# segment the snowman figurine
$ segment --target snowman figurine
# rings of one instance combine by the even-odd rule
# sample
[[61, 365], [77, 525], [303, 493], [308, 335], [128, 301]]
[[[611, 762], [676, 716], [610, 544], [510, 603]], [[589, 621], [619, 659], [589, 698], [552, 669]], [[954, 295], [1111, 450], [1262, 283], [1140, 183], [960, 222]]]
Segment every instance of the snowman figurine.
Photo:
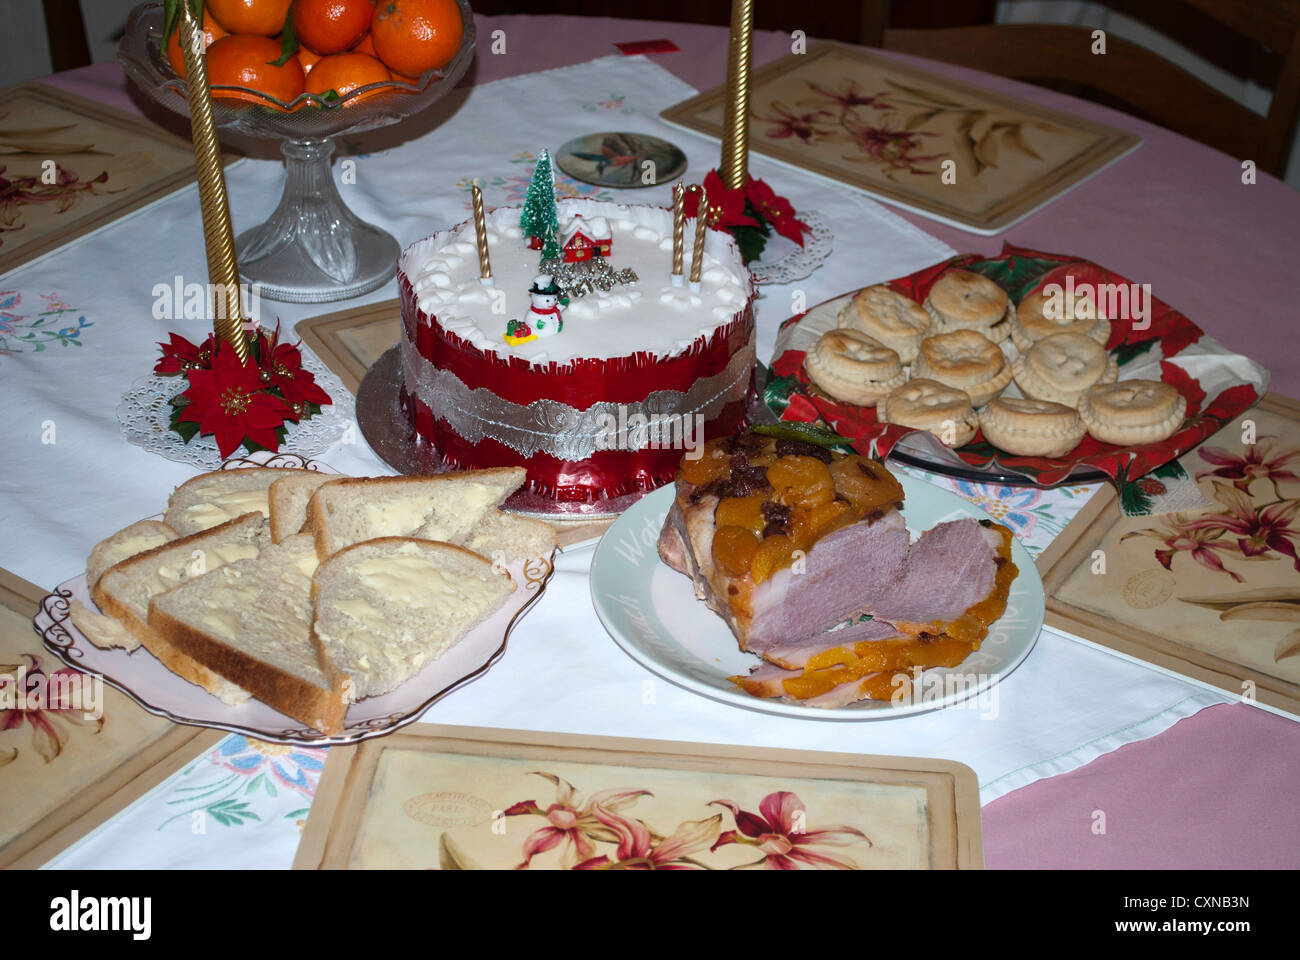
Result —
[[540, 274], [535, 277], [529, 291], [531, 305], [525, 319], [532, 331], [540, 338], [553, 336], [561, 331], [563, 324], [562, 315], [558, 303], [561, 291], [550, 274]]

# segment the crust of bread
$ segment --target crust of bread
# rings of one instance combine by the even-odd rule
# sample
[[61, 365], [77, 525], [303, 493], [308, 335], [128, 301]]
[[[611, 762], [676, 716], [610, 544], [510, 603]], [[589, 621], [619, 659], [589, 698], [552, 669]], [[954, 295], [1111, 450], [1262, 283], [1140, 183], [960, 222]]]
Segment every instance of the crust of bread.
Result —
[[352, 479], [337, 475], [324, 475], [316, 471], [305, 471], [291, 470], [286, 477], [278, 478], [268, 487], [269, 518], [272, 542], [278, 544], [288, 537], [299, 533], [310, 532], [311, 520], [307, 518], [295, 524], [296, 513], [290, 510], [288, 503], [291, 495], [288, 491], [291, 484], [284, 482], [301, 479], [305, 473], [313, 478], [322, 478], [317, 487], [344, 479]]
[[213, 636], [151, 605], [150, 621], [153, 631], [172, 647], [206, 668], [247, 690], [260, 701], [292, 718], [328, 735], [340, 733], [343, 729], [347, 706], [345, 684], [315, 643], [322, 667], [333, 685], [332, 689], [321, 688], [258, 658], [249, 653], [232, 648]]
[[102, 613], [120, 620], [148, 651], [174, 673], [228, 703], [237, 703], [247, 698], [230, 689], [230, 682], [173, 646], [169, 640], [154, 630], [128, 607], [118, 601], [103, 588], [103, 581], [110, 572], [126, 570], [145, 563], [161, 551], [187, 545], [193, 541], [210, 538], [221, 533], [227, 528], [245, 522], [250, 516], [262, 516], [254, 511], [209, 529], [165, 543], [119, 562], [108, 569], [91, 590], [92, 598]]

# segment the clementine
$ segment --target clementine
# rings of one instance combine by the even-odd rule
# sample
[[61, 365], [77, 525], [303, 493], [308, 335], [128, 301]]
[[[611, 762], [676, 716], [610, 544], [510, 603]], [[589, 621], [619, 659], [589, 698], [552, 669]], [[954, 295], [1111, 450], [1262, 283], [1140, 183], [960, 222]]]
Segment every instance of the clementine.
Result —
[[248, 34], [272, 38], [283, 29], [292, 0], [206, 0], [205, 9], [210, 11], [219, 24], [228, 32], [234, 34]]
[[455, 0], [379, 0], [372, 20], [371, 33], [377, 56], [392, 70], [403, 75], [417, 77], [429, 70], [445, 66], [455, 55], [462, 41], [464, 29], [459, 8]]
[[[374, 83], [391, 82], [392, 77], [388, 69], [379, 60], [366, 54], [343, 53], [323, 57], [316, 63], [307, 79], [306, 92], [323, 95], [332, 90], [342, 97], [359, 87]], [[377, 89], [356, 99], [364, 99], [384, 92]]]
[[304, 46], [300, 46], [295, 55], [299, 60], [302, 66], [305, 75], [309, 74], [321, 57]]
[[294, 28], [299, 42], [319, 55], [330, 55], [348, 50], [356, 45], [369, 31], [374, 11], [374, 0], [296, 0], [294, 7]]
[[[284, 102], [292, 101], [304, 91], [304, 75], [302, 66], [296, 56], [292, 56], [280, 67], [273, 63], [281, 57], [280, 44], [268, 37], [232, 34], [217, 40], [207, 49], [207, 63], [210, 82], [214, 87], [221, 85], [249, 88]], [[264, 100], [252, 93], [213, 89], [213, 97], [235, 99], [265, 104]]]
[[[181, 32], [179, 24], [173, 31], [167, 43], [166, 54], [169, 62], [175, 72], [183, 79], [186, 75], [185, 65], [179, 42]], [[227, 35], [227, 31], [220, 26], [206, 9], [203, 18], [203, 31], [205, 43], [205, 49], [210, 46], [218, 39]]]
[[361, 41], [351, 48], [351, 52], [361, 53], [377, 57], [374, 47], [371, 35], [368, 29], [366, 34]]

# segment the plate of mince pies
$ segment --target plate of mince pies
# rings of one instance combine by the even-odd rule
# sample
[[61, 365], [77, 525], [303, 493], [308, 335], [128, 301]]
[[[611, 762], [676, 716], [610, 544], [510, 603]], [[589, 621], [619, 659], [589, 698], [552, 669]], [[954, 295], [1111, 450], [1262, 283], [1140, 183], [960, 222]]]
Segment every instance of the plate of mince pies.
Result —
[[1255, 403], [1267, 389], [1268, 372], [1257, 362], [1227, 349], [1182, 315], [1138, 286], [1088, 261], [1007, 246], [1000, 257], [962, 256], [896, 280], [870, 285], [823, 303], [782, 325], [766, 399], [783, 420], [819, 421], [852, 440], [858, 451], [887, 456], [939, 473], [990, 482], [1040, 485], [1134, 479], [1191, 449]]

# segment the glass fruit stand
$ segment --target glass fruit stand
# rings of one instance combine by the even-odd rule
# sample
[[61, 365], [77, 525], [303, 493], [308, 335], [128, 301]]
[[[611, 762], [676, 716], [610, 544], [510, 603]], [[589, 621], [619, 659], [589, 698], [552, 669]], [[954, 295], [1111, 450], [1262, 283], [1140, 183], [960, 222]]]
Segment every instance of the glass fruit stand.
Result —
[[[421, 111], [451, 91], [474, 57], [475, 25], [467, 0], [457, 0], [463, 23], [463, 37], [454, 57], [442, 68], [427, 71], [414, 82], [370, 83], [333, 100], [306, 92], [288, 103], [249, 88], [212, 84], [215, 121], [219, 129], [279, 143], [287, 171], [282, 199], [268, 220], [240, 234], [235, 241], [242, 281], [260, 284], [261, 295], [281, 301], [311, 303], [351, 298], [381, 286], [394, 276], [399, 247], [393, 235], [360, 219], [342, 202], [331, 173], [332, 139], [397, 123]], [[164, 11], [162, 3], [143, 4], [132, 11], [119, 47], [119, 59], [133, 82], [154, 101], [182, 116], [189, 116], [185, 81], [170, 66], [163, 47]]]

